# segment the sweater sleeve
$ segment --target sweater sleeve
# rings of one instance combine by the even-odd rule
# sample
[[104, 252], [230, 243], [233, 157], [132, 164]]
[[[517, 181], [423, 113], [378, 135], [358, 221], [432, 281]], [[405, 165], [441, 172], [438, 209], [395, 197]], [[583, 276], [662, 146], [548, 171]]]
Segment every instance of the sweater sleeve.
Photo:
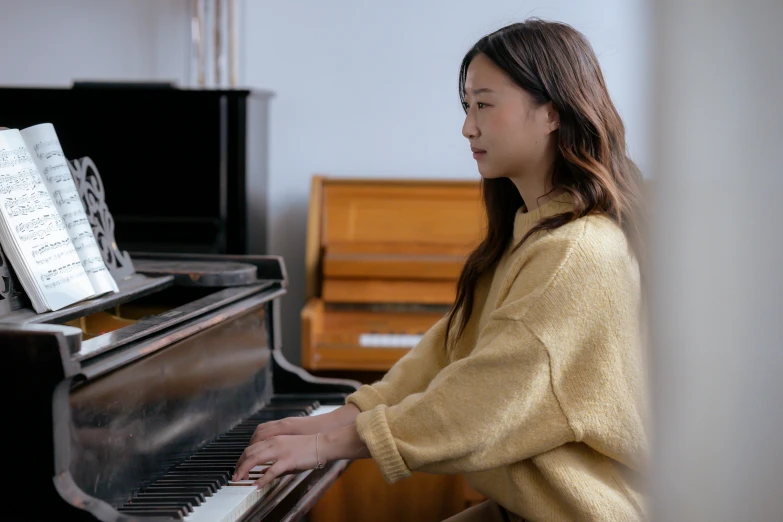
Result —
[[502, 317], [491, 319], [481, 332], [474, 352], [468, 357], [452, 363], [437, 374], [428, 388], [405, 398], [395, 406], [380, 404], [358, 416], [356, 422], [358, 432], [388, 482], [392, 483], [408, 476], [415, 470], [433, 473], [460, 473], [490, 469], [534, 456], [573, 440], [574, 434], [553, 390], [548, 351], [522, 321]]
[[444, 346], [447, 316], [446, 315], [428, 330], [416, 346], [394, 364], [381, 380], [370, 385], [364, 385], [346, 398], [346, 404], [351, 403], [357, 406], [362, 412], [370, 410], [381, 404], [391, 406], [397, 404], [406, 396], [424, 390], [437, 373], [447, 365], [447, 358]]

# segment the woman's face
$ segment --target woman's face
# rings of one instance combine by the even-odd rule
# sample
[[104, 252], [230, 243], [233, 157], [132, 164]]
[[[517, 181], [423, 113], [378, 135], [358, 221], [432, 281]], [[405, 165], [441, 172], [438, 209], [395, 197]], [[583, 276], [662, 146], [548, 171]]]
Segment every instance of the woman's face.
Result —
[[528, 93], [512, 82], [508, 75], [483, 54], [478, 54], [470, 63], [466, 74], [465, 95], [466, 116], [462, 132], [469, 141], [481, 175], [485, 178], [507, 177], [512, 179], [547, 173], [551, 162], [551, 148], [552, 132], [558, 125], [557, 115], [550, 103], [536, 105]]

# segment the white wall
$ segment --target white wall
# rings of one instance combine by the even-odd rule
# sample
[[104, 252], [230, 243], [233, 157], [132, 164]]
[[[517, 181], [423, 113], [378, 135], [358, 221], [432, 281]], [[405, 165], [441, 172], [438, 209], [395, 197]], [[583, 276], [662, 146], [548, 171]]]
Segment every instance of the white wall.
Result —
[[290, 359], [298, 361], [299, 313], [304, 303], [304, 254], [307, 206], [311, 174], [320, 173], [343, 176], [398, 177], [477, 177], [477, 170], [461, 131], [463, 117], [457, 94], [458, 67], [465, 52], [479, 37], [507, 23], [533, 16], [569, 22], [587, 35], [600, 59], [609, 88], [627, 127], [631, 154], [645, 167], [647, 163], [647, 33], [645, 3], [641, 0], [563, 1], [476, 0], [400, 0], [381, 2], [299, 0], [274, 3], [247, 1], [244, 5], [242, 78], [247, 85], [268, 88], [277, 93], [271, 105], [269, 251], [285, 257], [291, 278], [290, 294], [284, 299], [284, 339]]
[[4, 47], [0, 55], [0, 85], [29, 86], [69, 86], [73, 80], [173, 80], [181, 83], [187, 80], [188, 3], [183, 1], [133, 0], [111, 1], [95, 0], [0, 0], [0, 34]]
[[[316, 172], [346, 176], [437, 177], [477, 177], [477, 171], [460, 131], [463, 119], [457, 96], [457, 71], [464, 52], [481, 36], [507, 23], [534, 16], [568, 22], [586, 34], [596, 50], [613, 97], [627, 125], [630, 151], [644, 169], [647, 164], [647, 48], [646, 3], [642, 0], [606, 0], [587, 2], [576, 0], [483, 0], [399, 0], [382, 2], [351, 0], [276, 2], [239, 0], [240, 82], [246, 86], [273, 90], [276, 94], [271, 103], [268, 251], [285, 256], [291, 278], [290, 294], [283, 301], [285, 350], [292, 361], [299, 362], [299, 312], [303, 305], [305, 228], [310, 176]], [[0, 85], [69, 85], [73, 79], [174, 80], [186, 85], [188, 77], [188, 0], [0, 0], [0, 33], [4, 42], [14, 42], [13, 51], [0, 53]]]

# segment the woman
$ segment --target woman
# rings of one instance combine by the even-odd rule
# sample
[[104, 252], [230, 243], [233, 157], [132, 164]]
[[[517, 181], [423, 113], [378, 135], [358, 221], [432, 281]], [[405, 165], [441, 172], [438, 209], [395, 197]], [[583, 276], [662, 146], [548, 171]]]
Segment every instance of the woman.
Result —
[[264, 485], [282, 473], [312, 468], [332, 459], [373, 457], [389, 483], [408, 477], [415, 470], [431, 473], [464, 473], [472, 486], [490, 500], [457, 516], [453, 520], [527, 520], [634, 521], [646, 518], [638, 477], [645, 463], [647, 442], [643, 424], [645, 399], [640, 328], [641, 295], [639, 226], [641, 176], [626, 154], [623, 124], [609, 97], [597, 60], [584, 36], [565, 24], [531, 20], [502, 28], [478, 41], [462, 60], [459, 86], [466, 117], [462, 132], [469, 141], [480, 172], [489, 225], [485, 239], [468, 258], [459, 279], [455, 305], [383, 379], [350, 395], [343, 407], [327, 415], [261, 424], [237, 465], [236, 479], [246, 478], [249, 468], [264, 462], [275, 462], [258, 484]]

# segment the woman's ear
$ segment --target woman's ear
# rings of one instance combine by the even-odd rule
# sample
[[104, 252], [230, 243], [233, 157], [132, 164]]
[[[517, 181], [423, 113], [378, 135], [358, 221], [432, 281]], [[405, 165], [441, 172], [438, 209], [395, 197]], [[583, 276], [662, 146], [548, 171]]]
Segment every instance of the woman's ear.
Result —
[[558, 112], [550, 100], [550, 102], [547, 102], [546, 107], [547, 127], [550, 133], [555, 131], [559, 129], [560, 125], [560, 117]]

